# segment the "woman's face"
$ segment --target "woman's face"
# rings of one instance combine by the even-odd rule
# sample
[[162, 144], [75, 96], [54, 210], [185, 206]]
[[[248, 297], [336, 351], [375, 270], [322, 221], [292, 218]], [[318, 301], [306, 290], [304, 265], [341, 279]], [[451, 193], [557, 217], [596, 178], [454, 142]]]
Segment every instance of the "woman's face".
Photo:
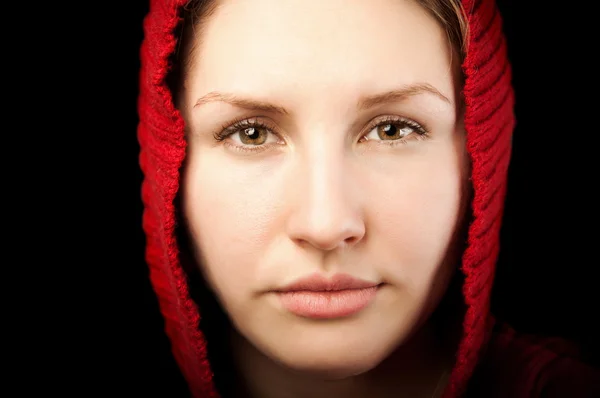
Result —
[[[188, 150], [183, 182], [183, 209], [203, 274], [239, 332], [264, 354], [295, 369], [355, 374], [371, 369], [392, 352], [434, 308], [445, 291], [456, 264], [450, 253], [465, 210], [468, 169], [463, 127], [457, 109], [457, 78], [447, 37], [440, 24], [414, 1], [404, 0], [226, 0], [206, 22], [197, 41], [183, 92], [181, 109], [189, 131]], [[296, 293], [281, 293], [293, 283], [308, 276], [324, 279], [299, 286]]]

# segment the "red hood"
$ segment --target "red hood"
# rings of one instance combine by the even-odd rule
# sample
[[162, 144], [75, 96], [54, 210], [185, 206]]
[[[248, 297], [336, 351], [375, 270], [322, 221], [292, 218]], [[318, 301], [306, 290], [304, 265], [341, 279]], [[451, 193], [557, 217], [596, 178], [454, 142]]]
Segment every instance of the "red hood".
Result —
[[[180, 168], [185, 156], [184, 121], [176, 109], [166, 81], [169, 70], [169, 59], [176, 47], [175, 29], [180, 21], [179, 10], [188, 0], [151, 0], [150, 11], [144, 22], [145, 37], [141, 50], [141, 64], [138, 137], [141, 146], [140, 161], [144, 176], [142, 195], [144, 205], [143, 226], [147, 238], [146, 259], [150, 269], [151, 282], [157, 295], [174, 355], [195, 397], [216, 397], [210, 365], [207, 358], [206, 340], [199, 326], [201, 312], [191, 297], [186, 274], [181, 264], [179, 247], [176, 237], [176, 214], [174, 202], [180, 185]], [[466, 306], [461, 340], [456, 353], [456, 362], [444, 397], [456, 397], [464, 391], [485, 346], [493, 320], [489, 312], [491, 291], [499, 245], [499, 238], [514, 123], [514, 96], [511, 84], [511, 71], [507, 56], [500, 15], [493, 0], [463, 0], [470, 28], [468, 51], [463, 67], [466, 80], [464, 89], [467, 147], [471, 158], [473, 191], [472, 220], [468, 233], [468, 244], [464, 253], [461, 270], [464, 274], [463, 295]]]

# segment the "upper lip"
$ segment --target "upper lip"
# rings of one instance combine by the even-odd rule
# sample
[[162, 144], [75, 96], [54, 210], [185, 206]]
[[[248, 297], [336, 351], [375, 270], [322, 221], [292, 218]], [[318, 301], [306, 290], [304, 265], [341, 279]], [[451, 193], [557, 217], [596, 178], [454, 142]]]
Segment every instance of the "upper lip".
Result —
[[320, 274], [313, 274], [297, 280], [290, 284], [289, 284], [275, 291], [282, 292], [305, 291], [335, 291], [355, 289], [363, 289], [377, 286], [380, 284], [355, 278], [347, 274], [335, 274], [330, 279]]

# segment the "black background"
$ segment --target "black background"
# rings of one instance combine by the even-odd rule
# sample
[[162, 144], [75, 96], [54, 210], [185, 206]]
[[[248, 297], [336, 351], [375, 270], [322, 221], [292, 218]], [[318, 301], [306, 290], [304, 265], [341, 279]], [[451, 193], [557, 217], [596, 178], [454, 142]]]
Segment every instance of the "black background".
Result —
[[[517, 126], [515, 130], [513, 156], [509, 173], [509, 188], [502, 237], [502, 246], [493, 298], [493, 311], [521, 331], [561, 336], [581, 344], [587, 360], [598, 366], [600, 359], [597, 339], [598, 331], [593, 314], [597, 310], [599, 286], [594, 277], [597, 266], [597, 158], [597, 75], [595, 26], [583, 20], [586, 10], [568, 8], [564, 5], [551, 8], [548, 1], [498, 1], [503, 14], [516, 93]], [[138, 145], [136, 136], [139, 47], [142, 40], [142, 20], [148, 10], [147, 2], [129, 0], [104, 12], [101, 3], [94, 12], [101, 16], [99, 24], [88, 28], [88, 46], [96, 55], [88, 60], [98, 69], [95, 88], [104, 96], [98, 103], [94, 122], [99, 130], [95, 148], [100, 157], [91, 161], [100, 172], [98, 178], [102, 187], [93, 194], [100, 207], [95, 216], [93, 249], [99, 265], [94, 266], [93, 277], [102, 287], [90, 294], [99, 304], [94, 326], [103, 332], [92, 344], [98, 346], [98, 355], [92, 358], [95, 383], [119, 395], [184, 396], [185, 385], [169, 352], [169, 345], [144, 261], [144, 236], [141, 229], [142, 204], [140, 198], [141, 172], [138, 165]]]

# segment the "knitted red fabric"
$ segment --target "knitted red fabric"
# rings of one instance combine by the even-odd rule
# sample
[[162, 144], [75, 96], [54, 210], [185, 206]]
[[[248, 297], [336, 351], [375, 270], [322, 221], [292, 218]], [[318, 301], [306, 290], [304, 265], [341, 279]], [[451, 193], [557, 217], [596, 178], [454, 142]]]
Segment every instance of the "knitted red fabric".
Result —
[[[190, 296], [185, 273], [180, 263], [175, 231], [176, 220], [174, 202], [180, 183], [180, 168], [185, 155], [184, 122], [175, 107], [165, 79], [169, 70], [168, 60], [177, 45], [174, 31], [180, 21], [178, 11], [188, 0], [151, 0], [150, 10], [144, 22], [145, 37], [141, 50], [140, 94], [138, 108], [140, 120], [138, 134], [141, 147], [140, 162], [144, 175], [142, 194], [144, 206], [143, 225], [147, 238], [146, 260], [150, 268], [150, 278], [157, 295], [174, 355], [195, 397], [216, 397], [211, 370], [206, 354], [206, 343], [199, 326], [201, 313]], [[506, 178], [511, 149], [511, 136], [514, 124], [513, 107], [513, 91], [510, 84], [511, 76], [502, 29], [501, 18], [493, 0], [464, 0], [470, 31], [467, 54], [463, 67], [466, 78], [464, 93], [466, 105], [465, 122], [468, 149], [472, 162], [472, 180], [474, 195], [472, 204], [473, 220], [468, 233], [468, 246], [463, 257], [462, 270], [465, 276], [463, 291], [467, 310], [463, 323], [463, 335], [457, 353], [457, 359], [444, 398], [456, 397], [462, 394], [479, 360], [482, 347], [487, 343], [493, 321], [489, 313], [490, 301], [506, 187]]]

